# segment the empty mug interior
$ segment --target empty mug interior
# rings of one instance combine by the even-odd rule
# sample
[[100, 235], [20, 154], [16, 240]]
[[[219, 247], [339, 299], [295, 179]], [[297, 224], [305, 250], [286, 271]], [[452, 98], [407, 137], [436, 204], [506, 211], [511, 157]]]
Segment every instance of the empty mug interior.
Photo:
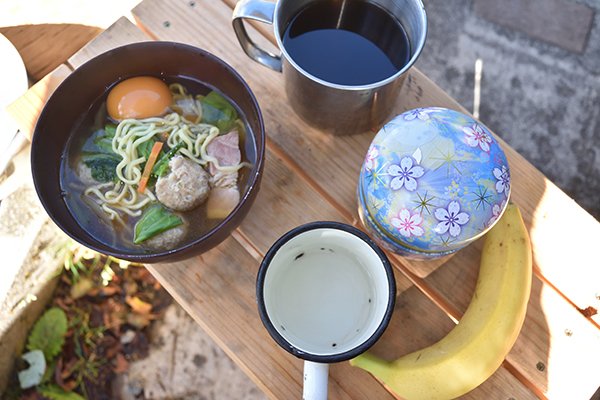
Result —
[[390, 295], [393, 286], [381, 256], [364, 240], [344, 230], [321, 228], [303, 232], [293, 237], [278, 248], [268, 265], [263, 285], [264, 304], [267, 316], [276, 332], [295, 349], [297, 354], [306, 353], [318, 356], [325, 356], [346, 353], [361, 346], [376, 334], [388, 314], [389, 305], [395, 294]]

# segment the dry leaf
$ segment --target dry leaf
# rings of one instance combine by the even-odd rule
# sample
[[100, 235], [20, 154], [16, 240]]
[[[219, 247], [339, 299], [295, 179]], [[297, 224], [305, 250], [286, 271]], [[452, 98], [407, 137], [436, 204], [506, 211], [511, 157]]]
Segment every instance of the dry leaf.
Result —
[[589, 318], [597, 314], [598, 312], [598, 310], [593, 307], [589, 306], [588, 307], [584, 309], [580, 309], [580, 311], [585, 317]]
[[133, 313], [127, 315], [127, 322], [136, 328], [141, 329], [145, 327], [150, 324], [151, 319], [149, 314], [141, 314]]
[[78, 361], [75, 357], [69, 361], [63, 366], [61, 362], [61, 366], [60, 371], [61, 380], [63, 380], [67, 378], [72, 375], [73, 371], [74, 371]]
[[99, 288], [99, 295], [106, 297], [109, 297], [119, 293], [122, 291], [120, 287], [114, 284], [114, 282], [110, 282], [112, 283], [107, 286], [102, 286], [104, 287]]
[[152, 309], [152, 305], [139, 299], [137, 296], [127, 296], [126, 298], [126, 302], [132, 309], [135, 313], [144, 314], [148, 314], [150, 313]]
[[129, 367], [129, 363], [121, 353], [118, 353], [116, 357], [114, 362], [113, 371], [116, 373], [122, 373], [127, 371]]
[[71, 285], [70, 294], [73, 299], [78, 299], [86, 295], [94, 286], [94, 284], [92, 280], [86, 277], [82, 278], [72, 286]]
[[131, 295], [135, 294], [138, 290], [138, 285], [133, 281], [128, 281], [123, 284], [124, 288], [127, 295]]

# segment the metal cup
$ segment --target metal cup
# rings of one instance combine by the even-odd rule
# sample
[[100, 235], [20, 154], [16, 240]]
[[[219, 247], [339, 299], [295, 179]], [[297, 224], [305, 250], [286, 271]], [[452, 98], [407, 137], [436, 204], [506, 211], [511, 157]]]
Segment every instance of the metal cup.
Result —
[[[315, 0], [281, 0], [274, 2], [262, 0], [243, 0], [238, 2], [234, 10], [232, 23], [241, 47], [250, 58], [272, 69], [283, 73], [287, 96], [295, 112], [308, 123], [320, 129], [336, 135], [344, 135], [358, 133], [379, 128], [391, 112], [407, 72], [417, 59], [421, 52], [425, 42], [427, 27], [427, 21], [424, 6], [421, 0], [367, 0], [386, 10], [401, 23], [407, 34], [411, 51], [410, 60], [397, 73], [383, 80], [365, 85], [341, 85], [325, 81], [310, 74], [299, 65], [290, 57], [283, 44], [283, 38], [287, 25], [296, 14]], [[281, 55], [272, 54], [257, 46], [249, 37], [243, 23], [243, 19], [250, 19], [273, 25], [276, 42], [281, 51]]]

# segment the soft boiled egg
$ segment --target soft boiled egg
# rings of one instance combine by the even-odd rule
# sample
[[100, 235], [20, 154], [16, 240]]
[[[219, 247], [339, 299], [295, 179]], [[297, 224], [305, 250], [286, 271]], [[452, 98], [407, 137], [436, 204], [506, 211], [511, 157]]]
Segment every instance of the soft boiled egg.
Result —
[[160, 116], [164, 114], [172, 103], [172, 95], [167, 85], [161, 80], [155, 77], [143, 76], [139, 76], [124, 80], [113, 87], [110, 91], [107, 98], [107, 110], [110, 117], [119, 121], [125, 119], [132, 118], [139, 119]]

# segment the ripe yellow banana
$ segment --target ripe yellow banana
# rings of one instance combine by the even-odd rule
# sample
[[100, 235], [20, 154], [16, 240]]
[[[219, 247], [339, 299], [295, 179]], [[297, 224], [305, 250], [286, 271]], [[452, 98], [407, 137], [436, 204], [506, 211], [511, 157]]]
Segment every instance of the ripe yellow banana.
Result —
[[478, 281], [471, 302], [459, 323], [449, 334], [435, 344], [390, 362], [381, 359], [367, 352], [350, 361], [352, 365], [365, 369], [382, 381], [398, 395], [408, 400], [423, 399], [452, 399], [467, 393], [488, 379], [500, 366], [516, 340], [524, 321], [531, 287], [532, 271], [532, 256], [530, 240], [517, 205], [509, 204], [503, 216], [485, 236]]

